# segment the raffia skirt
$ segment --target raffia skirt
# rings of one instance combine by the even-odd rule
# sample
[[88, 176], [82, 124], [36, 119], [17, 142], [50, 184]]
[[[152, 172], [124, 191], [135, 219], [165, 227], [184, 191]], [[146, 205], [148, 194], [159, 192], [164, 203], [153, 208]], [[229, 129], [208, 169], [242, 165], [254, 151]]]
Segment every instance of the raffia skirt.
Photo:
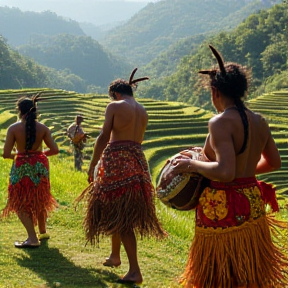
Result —
[[48, 213], [52, 211], [56, 208], [57, 204], [56, 200], [53, 197], [50, 192], [49, 167], [48, 159], [44, 153], [38, 151], [36, 152], [18, 153], [13, 163], [10, 174], [8, 190], [8, 199], [7, 204], [2, 213], [2, 217], [7, 217], [12, 212], [18, 213], [23, 212], [28, 214], [32, 219], [35, 226], [39, 215], [44, 210]]
[[87, 241], [93, 244], [98, 243], [100, 235], [105, 236], [112, 235], [116, 233], [121, 234], [129, 233], [132, 230], [141, 236], [154, 236], [158, 238], [164, 237], [166, 233], [162, 228], [160, 223], [157, 217], [154, 203], [155, 197], [155, 191], [151, 181], [148, 165], [142, 150], [141, 144], [131, 141], [116, 141], [108, 144], [104, 150], [100, 159], [96, 167], [96, 176], [94, 180], [81, 194], [76, 200], [77, 203], [85, 198], [87, 202], [87, 208], [84, 223], [84, 228]]
[[287, 274], [288, 270], [287, 245], [287, 224], [265, 214], [265, 206], [269, 203], [274, 212], [279, 210], [274, 190], [271, 185], [257, 181], [254, 177], [248, 178], [236, 179], [231, 183], [222, 183], [211, 181], [211, 185], [203, 191], [196, 213], [196, 222], [195, 235], [191, 246], [185, 271], [181, 278], [182, 285], [187, 288], [281, 288], [288, 287], [288, 281]]

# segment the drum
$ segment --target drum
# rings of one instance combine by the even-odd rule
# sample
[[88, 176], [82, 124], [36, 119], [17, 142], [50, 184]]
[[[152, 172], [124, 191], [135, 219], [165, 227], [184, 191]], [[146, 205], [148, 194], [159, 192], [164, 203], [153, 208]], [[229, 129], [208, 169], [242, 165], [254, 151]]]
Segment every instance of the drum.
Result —
[[[168, 159], [161, 171], [158, 183], [156, 189], [157, 195], [160, 200], [166, 205], [175, 209], [180, 210], [190, 210], [195, 209], [199, 202], [199, 198], [201, 194], [205, 187], [209, 185], [210, 180], [197, 173], [184, 173], [176, 175], [173, 174], [173, 160], [182, 155], [178, 153]], [[201, 147], [193, 147], [189, 149], [183, 151], [190, 154], [192, 159], [201, 161], [205, 161], [205, 158], [203, 156]]]

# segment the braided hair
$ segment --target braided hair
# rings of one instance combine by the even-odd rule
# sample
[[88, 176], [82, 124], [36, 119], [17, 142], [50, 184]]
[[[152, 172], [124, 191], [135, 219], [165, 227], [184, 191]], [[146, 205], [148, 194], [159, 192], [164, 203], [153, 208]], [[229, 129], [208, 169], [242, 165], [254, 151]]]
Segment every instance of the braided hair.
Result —
[[16, 108], [19, 112], [19, 116], [21, 117], [25, 115], [25, 128], [26, 140], [25, 149], [26, 151], [31, 150], [34, 143], [36, 139], [36, 128], [37, 110], [36, 112], [37, 105], [37, 101], [39, 101], [40, 93], [38, 93], [30, 98], [26, 97], [26, 96], [22, 97], [18, 100], [16, 104]]
[[245, 110], [247, 109], [243, 101], [243, 99], [247, 93], [249, 84], [248, 81], [249, 77], [248, 72], [246, 68], [236, 63], [229, 62], [225, 64], [222, 57], [218, 51], [211, 45], [208, 45], [218, 62], [218, 67], [214, 68], [210, 70], [202, 70], [198, 73], [204, 74], [208, 74], [210, 77], [209, 87], [214, 87], [218, 90], [224, 95], [232, 99], [241, 117], [244, 129], [244, 142], [240, 151], [239, 154], [243, 153], [246, 148], [248, 139], [248, 134], [249, 124], [247, 116]]
[[133, 89], [135, 90], [137, 87], [137, 82], [138, 82], [150, 79], [148, 78], [150, 77], [144, 77], [133, 80], [135, 74], [138, 68], [135, 68], [132, 72], [130, 76], [129, 81], [122, 79], [117, 79], [110, 83], [108, 90], [110, 99], [112, 100], [116, 100], [115, 92], [117, 92], [121, 94], [124, 94], [129, 96], [133, 96]]

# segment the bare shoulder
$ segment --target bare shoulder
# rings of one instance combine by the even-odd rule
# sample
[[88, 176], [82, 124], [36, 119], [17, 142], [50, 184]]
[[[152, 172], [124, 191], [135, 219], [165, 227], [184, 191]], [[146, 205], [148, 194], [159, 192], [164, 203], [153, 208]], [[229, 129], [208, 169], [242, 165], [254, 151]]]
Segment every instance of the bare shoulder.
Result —
[[21, 125], [21, 122], [16, 122], [12, 124], [7, 128], [10, 130], [11, 130], [15, 129]]
[[254, 112], [250, 110], [248, 110], [251, 116], [253, 117], [254, 121], [254, 122], [259, 123], [260, 127], [260, 128], [264, 129], [266, 129], [264, 128], [269, 129], [269, 127], [268, 120], [262, 115], [260, 113]]
[[18, 121], [19, 122], [16, 122], [12, 124], [8, 127], [7, 132], [12, 133], [16, 132], [21, 130], [22, 132], [23, 126], [24, 124], [22, 122]]
[[49, 133], [50, 130], [46, 125], [40, 122], [36, 122], [37, 128], [41, 130], [42, 131], [48, 131]]
[[220, 115], [216, 115], [211, 118], [208, 122], [208, 126], [211, 127], [217, 127], [224, 124], [224, 123], [228, 121], [226, 117], [223, 117], [223, 114], [218, 114]]
[[144, 110], [146, 111], [145, 107], [142, 105], [144, 104], [142, 104], [137, 101], [136, 102], [138, 106], [139, 104], [139, 108], [140, 107]]
[[119, 103], [121, 105], [120, 101], [113, 101], [109, 103], [106, 107], [106, 111], [111, 111], [115, 109], [117, 107], [119, 107]]

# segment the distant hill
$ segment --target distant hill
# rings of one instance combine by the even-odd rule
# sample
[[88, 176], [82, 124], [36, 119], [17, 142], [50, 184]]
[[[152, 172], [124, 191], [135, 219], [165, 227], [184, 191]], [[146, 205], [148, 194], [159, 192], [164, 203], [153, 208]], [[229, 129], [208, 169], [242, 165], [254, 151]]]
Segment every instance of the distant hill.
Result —
[[104, 39], [99, 41], [113, 53], [126, 57], [133, 63], [144, 65], [151, 61], [172, 44], [184, 38], [199, 34], [208, 33], [210, 34], [225, 30], [226, 31], [235, 27], [249, 15], [263, 8], [271, 7], [275, 3], [281, 1], [237, 0], [167, 0], [154, 3], [150, 3], [135, 15], [126, 23], [108, 32]]
[[0, 89], [15, 89], [47, 87], [48, 88], [57, 88], [70, 90], [74, 91], [87, 92], [86, 82], [78, 76], [66, 70], [57, 70], [39, 65], [32, 60], [19, 54], [18, 52], [10, 48], [2, 37], [0, 37]]
[[85, 80], [88, 86], [92, 85], [96, 87], [104, 87], [106, 92], [108, 84], [114, 79], [122, 76], [127, 78], [132, 69], [126, 62], [115, 57], [108, 52], [104, 50], [102, 46], [95, 40], [90, 37], [84, 36], [78, 36], [66, 34], [59, 34], [55, 36], [47, 36], [41, 35], [32, 38], [30, 44], [18, 47], [18, 51], [23, 55], [33, 58], [37, 63], [60, 70], [67, 69], [72, 73], [80, 77]]
[[[108, 84], [115, 78], [127, 76], [133, 68], [119, 57], [114, 57], [110, 52], [106, 50], [95, 40], [85, 35], [79, 24], [75, 21], [65, 19], [53, 13], [48, 11], [40, 13], [34, 12], [24, 12], [16, 8], [0, 7], [0, 32], [6, 40], [7, 45], [14, 47], [20, 54], [32, 59], [41, 65], [55, 69], [61, 74], [61, 77], [69, 78], [70, 74], [70, 81], [81, 82], [81, 85], [70, 85], [69, 88], [59, 81], [55, 87], [80, 92], [90, 92], [95, 91], [100, 92], [107, 91]], [[19, 85], [11, 88], [19, 88]]]
[[0, 33], [3, 37], [7, 39], [8, 44], [15, 47], [21, 45], [29, 43], [32, 37], [36, 35], [55, 35], [59, 34], [66, 33], [73, 35], [85, 35], [85, 34], [76, 21], [70, 20], [66, 20], [54, 13], [48, 11], [40, 13], [32, 12], [23, 12], [17, 8], [0, 7]]
[[237, 62], [248, 67], [251, 71], [251, 76], [252, 80], [249, 92], [249, 98], [253, 98], [265, 92], [283, 89], [288, 89], [287, 73], [288, 69], [288, 35], [286, 27], [288, 22], [288, 2], [282, 4], [275, 5], [269, 9], [259, 11], [259, 13], [250, 15], [247, 19], [230, 32], [221, 32], [207, 38], [199, 45], [193, 49], [193, 53], [182, 58], [177, 67], [176, 72], [169, 76], [158, 79], [153, 77], [145, 89], [139, 86], [138, 95], [144, 98], [154, 98], [160, 100], [178, 101], [209, 109], [212, 109], [210, 98], [210, 91], [204, 91], [199, 84], [200, 77], [197, 71], [209, 68], [213, 65], [217, 65], [216, 61], [208, 47], [208, 42], [218, 49], [226, 61]]
[[158, 55], [158, 56], [145, 66], [143, 68], [144, 74], [148, 74], [150, 78], [157, 79], [162, 78], [168, 76], [172, 74], [177, 71], [177, 66], [180, 62], [182, 58], [186, 56], [191, 55], [196, 52], [198, 47], [206, 38], [205, 34], [197, 34], [199, 35], [192, 36], [179, 40], [173, 44], [168, 47], [168, 49]]

